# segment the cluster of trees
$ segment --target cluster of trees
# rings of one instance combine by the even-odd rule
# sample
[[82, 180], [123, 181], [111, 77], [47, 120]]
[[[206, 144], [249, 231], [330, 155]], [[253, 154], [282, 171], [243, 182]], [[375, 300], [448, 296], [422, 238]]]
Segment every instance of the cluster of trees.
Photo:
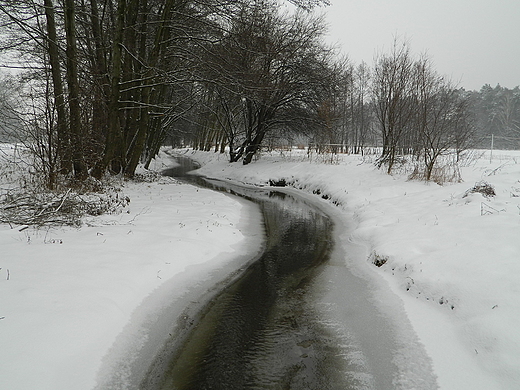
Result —
[[389, 174], [401, 155], [411, 155], [421, 164], [420, 175], [427, 180], [431, 179], [432, 172], [439, 157], [450, 151], [455, 151], [457, 156], [468, 147], [472, 139], [474, 128], [469, 110], [469, 97], [462, 91], [458, 89], [448, 80], [436, 72], [430, 59], [424, 55], [415, 60], [411, 55], [408, 45], [395, 42], [391, 52], [378, 57], [374, 67], [372, 96], [375, 116], [382, 136], [382, 152], [377, 164], [386, 167]]
[[471, 94], [467, 93], [436, 72], [430, 59], [425, 56], [414, 58], [407, 43], [396, 40], [389, 53], [379, 54], [372, 69], [364, 63], [354, 67], [348, 60], [341, 60], [318, 40], [312, 45], [299, 46], [301, 37], [321, 37], [321, 30], [314, 30], [315, 25], [305, 25], [314, 28], [310, 32], [295, 34], [287, 32], [302, 31], [299, 18], [290, 19], [291, 25], [283, 28], [279, 37], [274, 27], [284, 24], [277, 21], [272, 25], [264, 21], [252, 28], [257, 18], [250, 14], [236, 26], [236, 37], [232, 40], [243, 44], [215, 46], [211, 57], [218, 74], [229, 78], [225, 83], [214, 85], [204, 94], [207, 98], [199, 112], [192, 112], [191, 122], [196, 124], [188, 134], [175, 133], [175, 142], [182, 141], [202, 150], [221, 150], [229, 146], [231, 162], [243, 158], [244, 163], [248, 163], [266, 137], [279, 146], [284, 140], [290, 143], [292, 139], [305, 137], [319, 151], [362, 153], [367, 146], [379, 146], [382, 151], [377, 163], [390, 173], [406, 154], [415, 160], [417, 168], [416, 176], [429, 180], [440, 157], [450, 152], [458, 158], [474, 139], [475, 127], [471, 107]]
[[[470, 145], [474, 134], [474, 124], [470, 109], [471, 95], [460, 89], [436, 72], [430, 59], [425, 56], [413, 57], [407, 43], [396, 40], [389, 52], [378, 55], [372, 68], [363, 63], [356, 66], [332, 56], [330, 51], [319, 45], [306, 47], [300, 52], [290, 51], [286, 57], [284, 50], [276, 50], [277, 56], [272, 56], [272, 50], [278, 42], [289, 45], [296, 43], [290, 34], [279, 39], [273, 34], [274, 28], [263, 30], [254, 28], [256, 39], [239, 29], [237, 33], [249, 43], [244, 52], [232, 46], [232, 51], [239, 56], [232, 66], [240, 66], [240, 58], [247, 58], [247, 70], [242, 68], [224, 72], [240, 82], [240, 93], [233, 91], [234, 100], [220, 90], [215, 93], [216, 99], [208, 102], [211, 124], [194, 133], [197, 138], [193, 143], [195, 147], [208, 150], [220, 139], [230, 147], [231, 162], [240, 157], [245, 145], [246, 163], [249, 150], [256, 151], [268, 128], [272, 128], [271, 136], [286, 137], [306, 136], [318, 151], [347, 152], [362, 153], [366, 146], [380, 146], [381, 152], [377, 165], [391, 172], [404, 155], [412, 157], [418, 164], [417, 176], [429, 180], [440, 156], [454, 151], [457, 156]], [[238, 149], [233, 146], [236, 138], [244, 140]], [[261, 64], [252, 75], [250, 65], [256, 63]], [[318, 36], [318, 32], [312, 32], [302, 36]], [[251, 110], [260, 111], [251, 119]], [[251, 141], [251, 132], [256, 136]], [[247, 21], [255, 20], [248, 16]], [[265, 123], [259, 120], [265, 117]], [[299, 54], [297, 59], [293, 53]]]
[[[32, 146], [51, 187], [55, 186], [58, 176], [63, 175], [82, 181], [89, 176], [100, 177], [107, 171], [132, 176], [139, 161], [150, 162], [174, 126], [185, 124], [187, 130], [215, 120], [224, 121], [227, 133], [226, 143], [233, 143], [236, 126], [247, 126], [246, 136], [234, 158], [249, 161], [280, 111], [293, 107], [296, 111], [309, 102], [310, 83], [326, 84], [317, 74], [328, 52], [317, 42], [324, 25], [306, 11], [327, 0], [287, 0], [299, 9], [290, 15], [280, 15], [278, 2], [269, 0], [45, 0], [0, 0], [0, 9], [4, 39], [0, 49], [18, 54], [17, 63], [25, 67], [23, 92], [25, 99], [11, 107], [24, 129], [13, 134]], [[233, 115], [237, 103], [244, 109], [240, 120]], [[308, 75], [300, 77], [294, 69], [305, 66]], [[262, 59], [255, 55], [256, 46], [263, 51]]]
[[[1, 108], [0, 133], [4, 139], [18, 137], [33, 149], [51, 189], [61, 176], [81, 181], [90, 176], [98, 178], [107, 172], [132, 176], [139, 162], [147, 166], [167, 139], [175, 145], [187, 144], [203, 150], [229, 151], [230, 161], [249, 163], [262, 146], [306, 140], [320, 151], [363, 153], [367, 145], [382, 150], [376, 163], [390, 173], [406, 154], [415, 160], [421, 177], [430, 180], [439, 157], [449, 152], [457, 155], [469, 146], [477, 129], [500, 127], [494, 134], [508, 136], [518, 131], [519, 90], [485, 87], [478, 93], [463, 91], [436, 72], [429, 57], [412, 55], [408, 44], [396, 40], [389, 52], [378, 54], [372, 67], [364, 63], [355, 66], [324, 43], [325, 24], [322, 18], [308, 11], [318, 5], [327, 4], [327, 0], [287, 0], [295, 9], [282, 12], [281, 3], [275, 0], [42, 0], [0, 0], [0, 12], [4, 37], [0, 50], [18, 54], [17, 63], [26, 68], [19, 85], [3, 80], [1, 90], [10, 91]], [[14, 89], [25, 97], [17, 103], [12, 99]]]
[[240, 10], [231, 21], [225, 32], [217, 42], [207, 47], [200, 83], [201, 103], [198, 110], [191, 113], [192, 122], [198, 124], [192, 134], [194, 143], [202, 148], [209, 149], [212, 145], [229, 146], [231, 162], [242, 160], [244, 164], [249, 163], [269, 134], [295, 132], [309, 132], [318, 121], [317, 113], [319, 106], [326, 98], [333, 83], [333, 51], [327, 48], [321, 41], [325, 28], [322, 20], [304, 12], [297, 12], [290, 15], [282, 14], [275, 8], [266, 8], [260, 1], [256, 4]]
[[509, 149], [520, 149], [520, 87], [509, 89], [498, 85], [494, 88], [489, 85], [485, 85], [478, 91], [473, 91], [470, 93], [471, 99], [471, 107], [475, 120], [478, 143], [479, 147], [489, 148], [491, 144], [492, 136], [495, 148]]

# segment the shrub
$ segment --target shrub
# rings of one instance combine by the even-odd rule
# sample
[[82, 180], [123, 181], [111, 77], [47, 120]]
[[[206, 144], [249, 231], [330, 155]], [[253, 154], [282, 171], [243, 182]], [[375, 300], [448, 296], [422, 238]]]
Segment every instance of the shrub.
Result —
[[484, 181], [481, 181], [477, 183], [472, 187], [464, 193], [463, 198], [468, 196], [469, 194], [474, 193], [479, 193], [483, 195], [486, 199], [489, 199], [497, 195], [496, 194], [494, 188], [492, 185]]

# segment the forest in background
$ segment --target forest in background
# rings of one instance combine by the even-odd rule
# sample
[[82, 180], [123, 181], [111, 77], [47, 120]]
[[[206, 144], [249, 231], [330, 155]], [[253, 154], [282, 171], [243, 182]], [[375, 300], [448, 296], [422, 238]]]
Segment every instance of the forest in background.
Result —
[[489, 148], [491, 144], [491, 137], [493, 136], [494, 147], [502, 149], [520, 149], [520, 87], [517, 86], [511, 89], [498, 85], [493, 88], [489, 85], [485, 85], [478, 91], [467, 92], [471, 95], [471, 109], [474, 116], [477, 137], [475, 145], [481, 148]]
[[364, 153], [369, 148], [378, 149], [377, 165], [391, 173], [405, 156], [416, 163], [416, 178], [431, 180], [442, 155], [453, 155], [456, 161], [467, 148], [491, 146], [491, 135], [496, 148], [516, 148], [520, 147], [520, 89], [485, 86], [479, 91], [465, 91], [437, 72], [428, 56], [412, 54], [409, 43], [396, 39], [389, 52], [377, 54], [373, 65], [353, 64], [339, 50], [323, 43], [327, 26], [317, 10], [328, 2], [317, 0], [291, 0], [294, 11], [283, 10], [281, 2], [270, 0], [44, 0], [0, 0], [2, 52], [18, 69], [15, 76], [4, 76], [0, 82], [0, 141], [21, 143], [31, 151], [35, 170], [40, 174], [48, 188], [74, 185], [91, 178], [100, 179], [106, 174], [121, 174], [132, 178], [139, 163], [147, 167], [162, 145], [168, 144], [229, 153], [229, 161], [248, 164], [261, 149], [300, 144], [308, 145], [320, 152]]

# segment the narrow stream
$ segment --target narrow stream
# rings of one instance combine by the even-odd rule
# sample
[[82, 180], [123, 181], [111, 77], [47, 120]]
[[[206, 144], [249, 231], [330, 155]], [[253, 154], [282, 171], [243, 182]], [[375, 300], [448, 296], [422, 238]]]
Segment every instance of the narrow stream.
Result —
[[[267, 240], [265, 252], [235, 280], [227, 286], [203, 308], [199, 321], [181, 343], [161, 357], [160, 373], [154, 370], [142, 387], [148, 389], [281, 389], [330, 389], [349, 388], [340, 374], [342, 361], [337, 341], [323, 329], [312, 307], [312, 300], [309, 294], [309, 286], [324, 263], [328, 261], [332, 245], [332, 223], [326, 215], [281, 192], [267, 190], [254, 190], [208, 181], [204, 186], [230, 192], [258, 202], [261, 206], [266, 232]], [[183, 176], [183, 173], [168, 171], [168, 175]], [[180, 169], [191, 169], [188, 160]], [[202, 185], [201, 177], [193, 177], [197, 184]]]
[[[197, 317], [178, 334], [174, 334], [156, 359], [139, 388], [148, 390], [159, 389], [193, 390], [274, 389], [308, 390], [345, 389], [395, 389], [393, 381], [397, 368], [392, 361], [394, 346], [391, 341], [395, 337], [380, 323], [380, 314], [370, 309], [359, 311], [358, 297], [350, 297], [349, 315], [359, 315], [367, 324], [366, 328], [376, 329], [377, 335], [369, 334], [360, 338], [372, 343], [373, 336], [379, 337], [382, 342], [374, 341], [372, 365], [361, 350], [363, 342], [357, 342], [355, 334], [364, 332], [362, 323], [352, 321], [352, 329], [345, 329], [345, 320], [331, 316], [324, 318], [324, 312], [334, 310], [321, 298], [328, 293], [330, 283], [346, 283], [343, 267], [336, 267], [332, 259], [334, 236], [334, 225], [328, 216], [302, 199], [273, 189], [253, 189], [189, 175], [185, 172], [198, 168], [189, 159], [179, 161], [182, 165], [164, 173], [202, 186], [244, 197], [258, 203], [261, 207], [267, 238], [265, 251], [236, 277], [231, 279], [210, 301], [201, 308]], [[373, 370], [386, 371], [374, 374]]]

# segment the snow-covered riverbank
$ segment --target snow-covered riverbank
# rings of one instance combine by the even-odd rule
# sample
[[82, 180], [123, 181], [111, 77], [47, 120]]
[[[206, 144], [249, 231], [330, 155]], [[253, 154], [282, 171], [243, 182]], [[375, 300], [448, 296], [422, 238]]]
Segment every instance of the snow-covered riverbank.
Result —
[[[131, 199], [129, 206], [116, 215], [106, 215], [93, 219], [80, 228], [25, 229], [21, 230], [0, 224], [0, 390], [90, 390], [98, 386], [104, 390], [103, 382], [113, 369], [119, 370], [119, 388], [124, 388], [125, 374], [121, 361], [130, 366], [133, 358], [130, 354], [139, 350], [149, 336], [141, 327], [154, 320], [161, 306], [170, 305], [177, 300], [182, 301], [188, 290], [248, 251], [253, 251], [261, 246], [262, 232], [256, 227], [258, 215], [256, 209], [229, 196], [187, 185], [166, 178], [158, 183], [126, 183], [121, 191]], [[157, 162], [156, 169], [167, 166]], [[173, 164], [168, 158], [164, 164]]]
[[[188, 151], [187, 155], [202, 163], [201, 174], [265, 186], [272, 182], [284, 182], [338, 205], [338, 211], [354, 218], [355, 228], [348, 239], [365, 247], [365, 254], [358, 260], [386, 278], [393, 292], [400, 296], [414, 328], [432, 359], [440, 388], [448, 390], [477, 389], [517, 389], [520, 383], [520, 333], [517, 328], [520, 318], [520, 153], [494, 151], [492, 160], [489, 153], [476, 153], [461, 170], [463, 182], [441, 185], [408, 180], [406, 175], [387, 175], [375, 168], [369, 158], [357, 156], [337, 156], [330, 162], [295, 151], [265, 155], [259, 160], [247, 166], [228, 163], [224, 155]], [[481, 181], [490, 184], [497, 194], [493, 197], [484, 197], [481, 193], [468, 191]], [[371, 263], [380, 259], [385, 263], [379, 269]]]
[[[371, 161], [355, 156], [336, 157], [333, 164], [295, 152], [267, 155], [247, 166], [228, 163], [225, 155], [187, 151], [187, 155], [203, 163], [202, 174], [260, 185], [282, 180], [337, 206], [338, 214], [355, 225], [347, 238], [364, 249], [354, 260], [360, 266], [385, 278], [390, 289], [402, 299], [410, 321], [431, 358], [441, 390], [514, 390], [520, 382], [520, 334], [515, 327], [520, 321], [520, 152], [495, 152], [491, 162], [488, 155], [473, 160], [461, 171], [464, 182], [444, 185], [411, 181], [404, 175], [389, 176], [375, 169]], [[0, 389], [85, 390], [101, 386], [113, 362], [132, 346], [137, 351], [140, 347], [139, 340], [126, 340], [127, 336], [136, 335], [149, 314], [160, 307], [163, 294], [181, 299], [193, 283], [207, 278], [212, 271], [223, 267], [248, 247], [259, 247], [260, 231], [254, 230], [248, 218], [256, 210], [228, 196], [165, 180], [161, 183], [127, 183], [122, 190], [132, 201], [122, 214], [101, 216], [79, 229], [12, 229], [7, 225], [0, 225]], [[488, 199], [477, 193], [465, 193], [482, 179], [494, 186], [497, 196]], [[154, 167], [159, 171], [171, 162], [163, 152]], [[371, 263], [376, 259], [387, 261], [379, 269]]]

